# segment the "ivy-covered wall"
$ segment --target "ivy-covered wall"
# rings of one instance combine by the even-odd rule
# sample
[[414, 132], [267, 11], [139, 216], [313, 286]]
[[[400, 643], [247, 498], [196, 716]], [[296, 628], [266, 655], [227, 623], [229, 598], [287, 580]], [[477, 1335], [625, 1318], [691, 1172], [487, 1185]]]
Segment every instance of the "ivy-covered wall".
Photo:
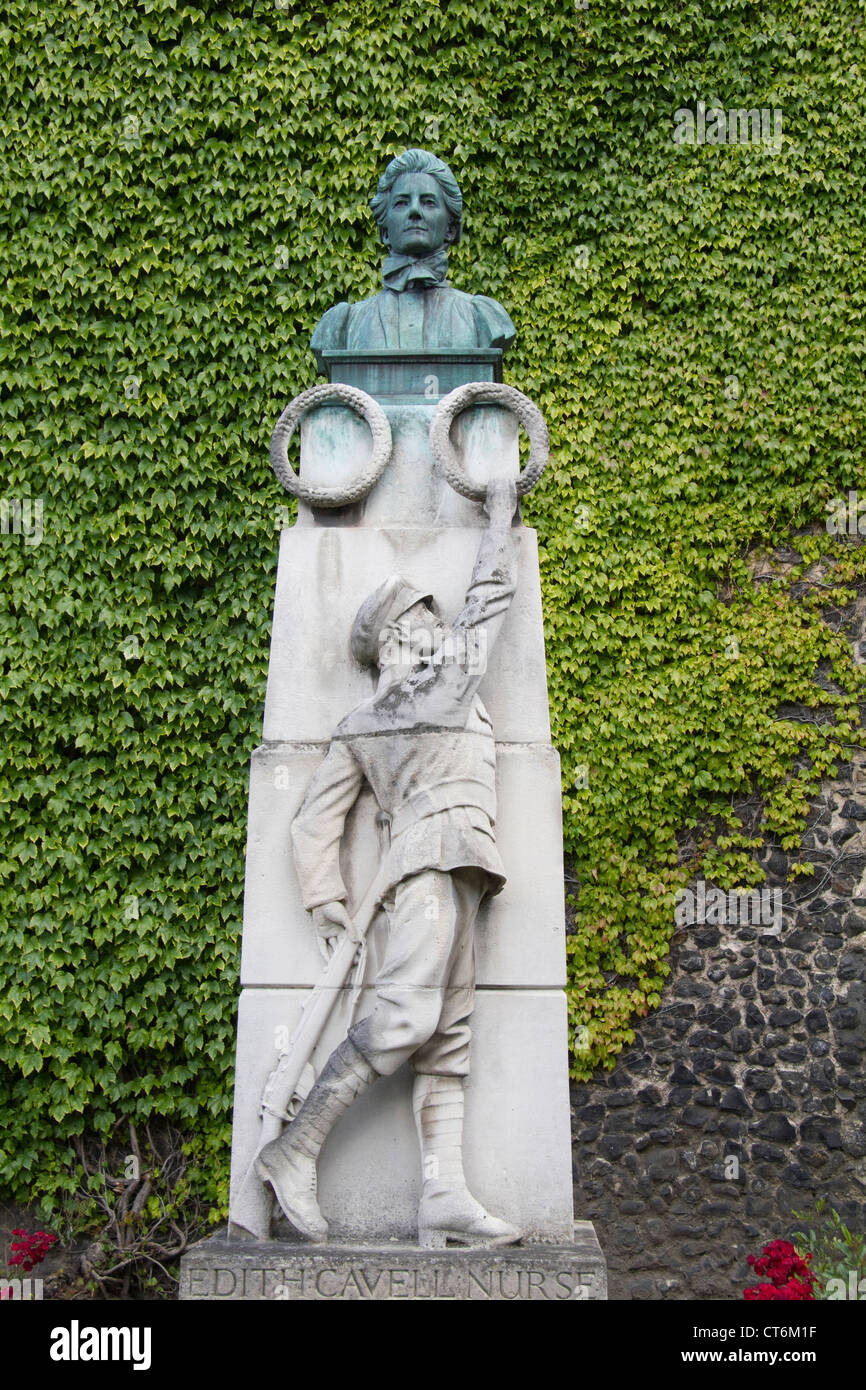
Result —
[[[863, 1165], [866, 1154], [866, 790], [866, 750], [860, 748], [812, 802], [801, 847], [787, 854], [771, 844], [760, 854], [770, 909], [736, 922], [729, 911], [683, 914], [707, 919], [678, 924], [671, 945], [671, 970], [661, 1006], [640, 1023], [610, 1072], [599, 1069], [590, 1081], [573, 1084], [575, 1211], [593, 1221], [607, 1259], [610, 1295], [614, 1299], [736, 1299], [752, 1277], [746, 1259], [769, 1242], [820, 1225], [815, 1207], [822, 1198], [854, 1233], [866, 1230]], [[861, 599], [851, 622], [861, 643], [866, 632], [866, 603]], [[815, 874], [791, 877], [793, 863], [814, 862]], [[859, 1263], [850, 1247], [841, 1267]]]
[[[810, 797], [856, 736], [858, 680], [847, 642], [822, 615], [857, 587], [863, 553], [822, 530], [828, 500], [858, 489], [864, 404], [864, 13], [852, 4], [529, 0], [384, 7], [372, 0], [178, 4], [171, 0], [9, 0], [2, 23], [0, 362], [3, 880], [0, 886], [0, 987], [7, 1017], [0, 1041], [0, 1186], [16, 1197], [52, 1199], [74, 1184], [71, 1136], [157, 1115], [196, 1133], [213, 1203], [225, 1205], [248, 758], [260, 734], [277, 538], [286, 500], [267, 465], [269, 431], [287, 399], [315, 381], [308, 335], [325, 307], [376, 291], [381, 257], [366, 200], [389, 156], [420, 143], [449, 160], [465, 193], [465, 238], [450, 260], [453, 284], [501, 299], [520, 330], [505, 376], [541, 404], [551, 427], [554, 462], [525, 512], [541, 536], [554, 738], [563, 755], [566, 839], [579, 889], [570, 953], [576, 1078], [610, 1064], [663, 994], [676, 891], [698, 873], [726, 888], [761, 876], [752, 849], [765, 833], [794, 848]], [[810, 526], [790, 574], [758, 585], [746, 557]], [[837, 558], [822, 588], [791, 589], [822, 554]], [[761, 825], [745, 827], [734, 806], [762, 797]]]

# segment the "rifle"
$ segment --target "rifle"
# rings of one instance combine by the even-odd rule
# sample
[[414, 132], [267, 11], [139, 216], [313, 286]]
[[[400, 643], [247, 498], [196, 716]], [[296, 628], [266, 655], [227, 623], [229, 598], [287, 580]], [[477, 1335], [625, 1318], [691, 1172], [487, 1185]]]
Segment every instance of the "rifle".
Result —
[[[361, 954], [357, 977], [358, 988], [362, 979], [367, 934], [381, 907], [381, 895], [385, 882], [384, 860], [352, 917], [353, 935], [346, 931], [305, 1004], [300, 1018], [285, 1049], [280, 1053], [276, 1065], [267, 1078], [261, 1100], [262, 1117], [258, 1143], [230, 1212], [229, 1224], [239, 1226], [260, 1240], [269, 1240], [273, 1199], [255, 1174], [255, 1161], [264, 1146], [279, 1136], [284, 1122], [290, 1121], [316, 1080], [310, 1060], [341, 990], [345, 986], [360, 948]], [[381, 840], [384, 823], [377, 814]]]

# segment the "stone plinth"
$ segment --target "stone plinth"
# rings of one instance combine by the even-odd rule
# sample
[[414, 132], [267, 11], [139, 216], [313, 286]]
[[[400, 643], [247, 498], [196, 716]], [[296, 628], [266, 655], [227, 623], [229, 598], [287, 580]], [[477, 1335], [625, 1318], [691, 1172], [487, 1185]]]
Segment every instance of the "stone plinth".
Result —
[[[310, 916], [304, 909], [291, 848], [290, 825], [338, 722], [373, 691], [372, 677], [349, 656], [348, 635], [360, 602], [394, 572], [434, 597], [447, 624], [460, 612], [488, 519], [481, 505], [456, 493], [434, 466], [428, 435], [442, 362], [367, 363], [396, 389], [380, 399], [391, 424], [394, 451], [382, 477], [363, 502], [330, 511], [299, 505], [297, 524], [281, 536], [263, 737], [251, 770], [232, 1162], [229, 1245], [208, 1243], [183, 1259], [184, 1298], [604, 1298], [604, 1267], [593, 1233], [573, 1247], [559, 758], [550, 740], [536, 533], [518, 525], [520, 548], [517, 588], [488, 660], [479, 692], [496, 735], [497, 843], [508, 879], [503, 892], [483, 905], [475, 929], [477, 987], [462, 1155], [470, 1190], [491, 1212], [522, 1231], [525, 1246], [496, 1252], [419, 1252], [415, 1245], [422, 1174], [407, 1067], [378, 1081], [339, 1121], [321, 1151], [318, 1192], [333, 1244], [323, 1249], [282, 1242], [293, 1233], [277, 1212], [270, 1246], [252, 1246], [245, 1233], [268, 1231], [273, 1193], [256, 1178], [244, 1182], [259, 1140], [262, 1091], [323, 971]], [[366, 459], [371, 442], [367, 425], [346, 408], [323, 407], [303, 418], [300, 475], [311, 484], [346, 483]], [[468, 476], [477, 485], [519, 471], [517, 419], [503, 407], [482, 405], [457, 417], [451, 434]], [[370, 931], [364, 977], [334, 991], [333, 1009], [310, 1059], [316, 1075], [353, 1022], [370, 1013], [388, 925], [381, 911]], [[340, 853], [351, 913], [362, 900], [380, 858], [372, 793], [366, 789], [348, 815]], [[407, 388], [425, 365], [423, 398]], [[472, 370], [452, 358], [447, 370]], [[273, 1293], [279, 1282], [299, 1292]]]
[[371, 1245], [317, 1247], [286, 1242], [229, 1242], [220, 1235], [194, 1246], [183, 1258], [179, 1296], [182, 1300], [209, 1301], [598, 1301], [608, 1297], [605, 1261], [591, 1222], [576, 1222], [573, 1242], [563, 1245], [535, 1245], [494, 1250], [454, 1250], [430, 1252], [399, 1242]]

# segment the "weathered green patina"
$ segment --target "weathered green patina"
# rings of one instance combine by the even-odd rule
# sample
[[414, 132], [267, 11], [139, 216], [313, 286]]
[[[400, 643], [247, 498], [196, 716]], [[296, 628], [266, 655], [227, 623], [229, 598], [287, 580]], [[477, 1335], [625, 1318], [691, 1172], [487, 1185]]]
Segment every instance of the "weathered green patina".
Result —
[[507, 311], [493, 298], [461, 292], [447, 284], [447, 247], [460, 241], [462, 218], [462, 197], [452, 172], [445, 163], [427, 151], [412, 148], [389, 163], [370, 202], [384, 245], [390, 250], [383, 267], [384, 289], [378, 294], [354, 304], [342, 301], [324, 313], [310, 341], [320, 370], [326, 372], [325, 352], [333, 351], [389, 350], [416, 353], [446, 349], [507, 349], [513, 342], [517, 333]]

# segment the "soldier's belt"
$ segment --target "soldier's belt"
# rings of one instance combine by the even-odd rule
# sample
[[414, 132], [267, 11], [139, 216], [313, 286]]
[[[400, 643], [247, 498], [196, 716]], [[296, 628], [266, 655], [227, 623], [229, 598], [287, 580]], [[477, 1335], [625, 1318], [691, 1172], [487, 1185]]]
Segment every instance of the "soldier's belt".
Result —
[[391, 831], [392, 839], [411, 827], [416, 822], [434, 814], [460, 808], [476, 808], [489, 818], [491, 825], [495, 825], [496, 807], [495, 790], [484, 781], [462, 777], [444, 781], [433, 787], [420, 789], [394, 809], [391, 820]]

